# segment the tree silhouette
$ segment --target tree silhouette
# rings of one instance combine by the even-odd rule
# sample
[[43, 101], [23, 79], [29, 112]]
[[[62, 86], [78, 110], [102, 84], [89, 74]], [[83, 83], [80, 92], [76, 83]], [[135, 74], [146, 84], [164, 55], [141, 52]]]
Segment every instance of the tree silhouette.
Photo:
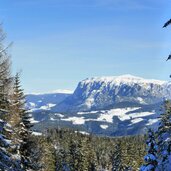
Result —
[[171, 24], [171, 19], [169, 20], [164, 24], [163, 28], [164, 28]]
[[[164, 24], [163, 28], [165, 28], [171, 24], [171, 19], [169, 20]], [[166, 61], [171, 60], [171, 54], [170, 54], [167, 59]], [[170, 76], [171, 78], [171, 75]]]

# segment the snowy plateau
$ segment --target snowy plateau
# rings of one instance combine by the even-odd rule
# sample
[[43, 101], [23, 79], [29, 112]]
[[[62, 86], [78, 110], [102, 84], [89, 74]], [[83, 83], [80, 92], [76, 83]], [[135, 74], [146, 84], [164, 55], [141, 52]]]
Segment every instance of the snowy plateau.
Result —
[[77, 87], [73, 93], [68, 91], [59, 91], [51, 93], [41, 94], [28, 94], [26, 98], [27, 102], [26, 107], [31, 112], [35, 122], [34, 129], [42, 132], [45, 128], [64, 127], [70, 127], [83, 132], [97, 134], [97, 135], [114, 136], [119, 136], [141, 134], [145, 132], [148, 127], [156, 127], [158, 123], [158, 117], [161, 112], [161, 109], [163, 101], [171, 98], [171, 83], [165, 81], [144, 79], [130, 75], [121, 75], [123, 76], [107, 77], [96, 77], [84, 80], [78, 83]]

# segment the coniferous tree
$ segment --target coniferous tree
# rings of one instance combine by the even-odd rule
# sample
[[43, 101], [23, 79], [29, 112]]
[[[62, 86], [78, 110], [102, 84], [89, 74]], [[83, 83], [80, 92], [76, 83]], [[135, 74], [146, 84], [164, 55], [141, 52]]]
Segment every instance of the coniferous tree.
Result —
[[116, 144], [114, 153], [112, 157], [112, 171], [119, 171], [124, 170], [124, 167], [122, 161], [123, 157], [122, 159], [123, 155], [122, 157], [122, 150], [121, 141], [119, 140]]
[[146, 156], [144, 157], [145, 163], [146, 164], [142, 166], [140, 170], [145, 171], [143, 170], [151, 171], [155, 171], [157, 167], [158, 163], [158, 158], [157, 160], [158, 155], [157, 157], [158, 147], [156, 141], [155, 133], [154, 132], [152, 129], [149, 129], [148, 132], [148, 138], [146, 142], [148, 148], [147, 151], [148, 152]]
[[77, 170], [79, 171], [83, 170], [88, 171], [88, 167], [89, 165], [88, 160], [87, 156], [88, 158], [88, 153], [89, 151], [87, 149], [87, 142], [85, 137], [80, 137], [78, 140], [77, 149], [78, 159], [78, 163]]
[[13, 149], [13, 153], [19, 155], [21, 157], [20, 149], [22, 141], [22, 136], [20, 134], [21, 130], [21, 126], [22, 116], [25, 111], [24, 106], [25, 102], [24, 98], [23, 91], [20, 87], [19, 74], [17, 73], [13, 80], [13, 84], [10, 96], [9, 111], [10, 114], [8, 119], [10, 124], [13, 128], [13, 130], [12, 137], [11, 137], [13, 141], [12, 142], [14, 147]]
[[17, 74], [15, 78], [14, 89], [14, 95], [16, 96], [16, 100], [15, 100], [18, 112], [18, 114], [16, 114], [20, 116], [20, 121], [18, 125], [19, 127], [19, 131], [17, 134], [20, 136], [21, 140], [20, 148], [21, 160], [22, 165], [23, 169], [27, 170], [32, 169], [32, 170], [36, 169], [35, 166], [34, 162], [34, 158], [32, 158], [34, 153], [33, 144], [34, 144], [31, 137], [32, 132], [30, 129], [33, 125], [30, 120], [31, 119], [31, 115], [25, 109], [25, 97], [23, 91], [20, 84], [19, 75]]
[[[40, 148], [38, 152], [39, 160], [40, 160], [40, 164], [41, 164], [39, 168], [37, 166], [38, 170], [40, 167], [40, 170], [47, 171], [55, 171], [56, 169], [56, 163], [55, 148], [53, 145], [53, 144], [49, 138], [48, 136], [47, 140], [43, 137], [39, 143], [41, 144], [37, 145], [39, 144], [36, 145], [41, 147]], [[63, 171], [62, 169], [61, 171]]]
[[148, 153], [145, 157], [145, 160], [147, 164], [142, 166], [141, 169], [141, 171], [168, 171], [171, 167], [171, 104], [169, 101], [165, 101], [163, 114], [160, 115], [160, 121], [158, 129], [156, 133], [157, 134], [157, 138], [155, 140], [155, 136], [154, 134], [150, 129], [149, 134], [149, 138], [147, 141], [148, 149]]
[[11, 124], [14, 128], [14, 132], [13, 137], [12, 137], [17, 148], [16, 151], [21, 158], [21, 165], [24, 170], [26, 170], [33, 169], [31, 170], [37, 169], [35, 164], [34, 161], [33, 155], [35, 151], [34, 150], [34, 144], [31, 137], [31, 133], [32, 133], [30, 129], [32, 126], [31, 121], [30, 123], [31, 116], [25, 109], [25, 97], [22, 87], [21, 89], [19, 73], [18, 72], [14, 78], [13, 87], [10, 100], [10, 108], [9, 106], [11, 118], [9, 119]]
[[171, 103], [168, 101], [166, 101], [164, 107], [164, 113], [160, 115], [160, 122], [159, 127], [157, 132], [158, 138], [158, 148], [159, 148], [158, 152], [159, 164], [158, 169], [162, 170], [166, 170], [170, 168], [171, 168]]
[[97, 157], [95, 153], [95, 151], [92, 147], [90, 143], [92, 142], [88, 141], [89, 139], [86, 141], [86, 148], [84, 150], [88, 152], [86, 157], [88, 161], [87, 160], [88, 166], [88, 171], [96, 171], [97, 169], [97, 165], [98, 165], [97, 161]]
[[12, 143], [11, 139], [10, 139], [13, 132], [12, 127], [7, 123], [7, 119], [9, 115], [9, 96], [11, 88], [11, 84], [12, 80], [10, 73], [10, 59], [8, 54], [7, 51], [8, 48], [5, 48], [3, 44], [6, 36], [5, 35], [2, 30], [2, 28], [0, 28], [0, 169], [3, 170], [16, 170], [20, 171], [21, 170], [19, 158], [17, 155], [12, 155], [11, 151], [12, 147], [11, 145]]
[[71, 139], [69, 145], [69, 158], [70, 170], [72, 171], [76, 171], [78, 167], [79, 161], [79, 152], [77, 147], [77, 143], [76, 140]]
[[[4, 43], [6, 36], [3, 31], [0, 25], [0, 108], [7, 111], [8, 110], [9, 98], [8, 100], [11, 84], [12, 78], [10, 72], [11, 65], [10, 58], [7, 52], [8, 48], [6, 48], [4, 47]], [[7, 115], [7, 112], [6, 113]]]
[[166, 27], [171, 24], [171, 19], [167, 21], [163, 26], [163, 28]]
[[[9, 128], [8, 129], [8, 124], [4, 121], [0, 119], [0, 170], [4, 171], [6, 170], [10, 170], [12, 171], [17, 170], [15, 171], [20, 170], [20, 165], [13, 157], [9, 152], [10, 151], [8, 151], [11, 145], [11, 141], [8, 139], [7, 138], [4, 134]], [[0, 111], [0, 115], [4, 115], [4, 111]]]
[[136, 149], [135, 143], [134, 145], [131, 140], [127, 139], [127, 137], [123, 137], [122, 146], [123, 150], [122, 148], [123, 153], [122, 162], [124, 164], [125, 168], [125, 170], [131, 170], [132, 167], [137, 169], [137, 162], [135, 162], [136, 153], [134, 149]]

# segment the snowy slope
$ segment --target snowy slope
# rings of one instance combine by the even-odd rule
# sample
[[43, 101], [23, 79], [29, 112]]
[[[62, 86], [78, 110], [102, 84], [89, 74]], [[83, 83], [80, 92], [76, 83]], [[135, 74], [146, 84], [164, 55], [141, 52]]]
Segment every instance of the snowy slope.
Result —
[[160, 104], [155, 104], [157, 105], [148, 105], [136, 107], [116, 108], [105, 110], [100, 110], [83, 112], [69, 113], [61, 113], [51, 112], [51, 111], [44, 113], [43, 111], [42, 114], [38, 113], [34, 113], [36, 121], [37, 119], [38, 121], [37, 117], [42, 116], [42, 120], [37, 124], [35, 128], [36, 128], [40, 131], [42, 131], [43, 127], [47, 128], [48, 127], [59, 127], [57, 126], [65, 127], [65, 126], [74, 128], [89, 133], [104, 135], [111, 136], [116, 136], [131, 135], [145, 133], [147, 127], [156, 127], [158, 124], [158, 119], [160, 108]]

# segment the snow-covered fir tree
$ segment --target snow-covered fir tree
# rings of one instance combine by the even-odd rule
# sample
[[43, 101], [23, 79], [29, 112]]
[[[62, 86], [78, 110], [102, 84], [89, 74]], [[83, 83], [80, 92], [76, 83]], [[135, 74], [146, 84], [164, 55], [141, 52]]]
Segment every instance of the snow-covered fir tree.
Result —
[[[160, 116], [160, 122], [157, 130], [155, 133], [150, 129], [148, 133], [148, 138], [147, 143], [148, 149], [148, 153], [144, 158], [146, 162], [146, 164], [142, 166], [140, 170], [143, 171], [170, 171], [171, 165], [171, 102], [169, 101], [165, 101], [164, 106], [164, 110], [163, 112]], [[156, 133], [156, 138], [155, 136]]]
[[22, 111], [26, 111], [25, 110], [23, 106], [24, 106], [24, 96], [23, 99], [20, 99], [20, 94], [23, 93], [19, 91], [19, 77], [18, 73], [17, 73], [13, 80], [12, 91], [11, 89], [10, 98], [9, 109], [10, 117], [8, 118], [9, 122], [13, 129], [13, 132], [11, 136], [12, 140], [13, 150], [13, 154], [17, 154], [20, 158], [21, 160], [20, 147], [21, 147], [22, 139], [21, 134], [20, 136], [21, 127], [20, 125], [22, 117]]
[[170, 169], [171, 167], [171, 105], [170, 101], [166, 101], [164, 107], [164, 113], [160, 115], [161, 120], [160, 121], [159, 127], [157, 132], [158, 136], [158, 149], [159, 147], [158, 154], [159, 161], [158, 168], [160, 170], [166, 170], [166, 171]]
[[148, 132], [148, 138], [146, 142], [147, 146], [147, 155], [144, 157], [145, 163], [143, 166], [141, 166], [140, 170], [143, 171], [155, 171], [157, 167], [158, 163], [157, 158], [157, 153], [158, 147], [156, 142], [155, 135], [154, 131], [151, 129], [149, 129]]
[[19, 148], [19, 152], [21, 159], [21, 165], [23, 169], [23, 170], [27, 170], [32, 169], [32, 170], [37, 169], [34, 160], [34, 149], [32, 149], [33, 145], [33, 140], [32, 142], [31, 135], [32, 131], [29, 129], [33, 126], [30, 121], [31, 117], [31, 116], [25, 109], [25, 96], [20, 84], [20, 78], [18, 73], [17, 73], [14, 79], [13, 91], [11, 101], [11, 108], [12, 114], [11, 112], [12, 118], [11, 123], [14, 127], [15, 133], [15, 140], [17, 144], [18, 142]]
[[[8, 124], [4, 121], [0, 119], [0, 170], [4, 171], [7, 170], [7, 171], [9, 170], [14, 171], [14, 170], [16, 171], [21, 169], [20, 166], [19, 162], [16, 160], [16, 156], [12, 156], [12, 154], [10, 154], [8, 150], [10, 149], [11, 144], [11, 140], [7, 139], [7, 138], [4, 133], [8, 132]], [[0, 111], [0, 115], [4, 115], [4, 111]]]
[[3, 43], [5, 39], [5, 35], [0, 27], [0, 170], [5, 171], [20, 171], [21, 169], [20, 164], [20, 160], [19, 156], [15, 155], [12, 154], [11, 151], [13, 147], [12, 146], [11, 136], [13, 132], [12, 128], [11, 127], [7, 122], [7, 119], [9, 115], [9, 96], [11, 85], [12, 77], [11, 79], [10, 70], [10, 61], [9, 56], [7, 52], [7, 48], [4, 47]]

